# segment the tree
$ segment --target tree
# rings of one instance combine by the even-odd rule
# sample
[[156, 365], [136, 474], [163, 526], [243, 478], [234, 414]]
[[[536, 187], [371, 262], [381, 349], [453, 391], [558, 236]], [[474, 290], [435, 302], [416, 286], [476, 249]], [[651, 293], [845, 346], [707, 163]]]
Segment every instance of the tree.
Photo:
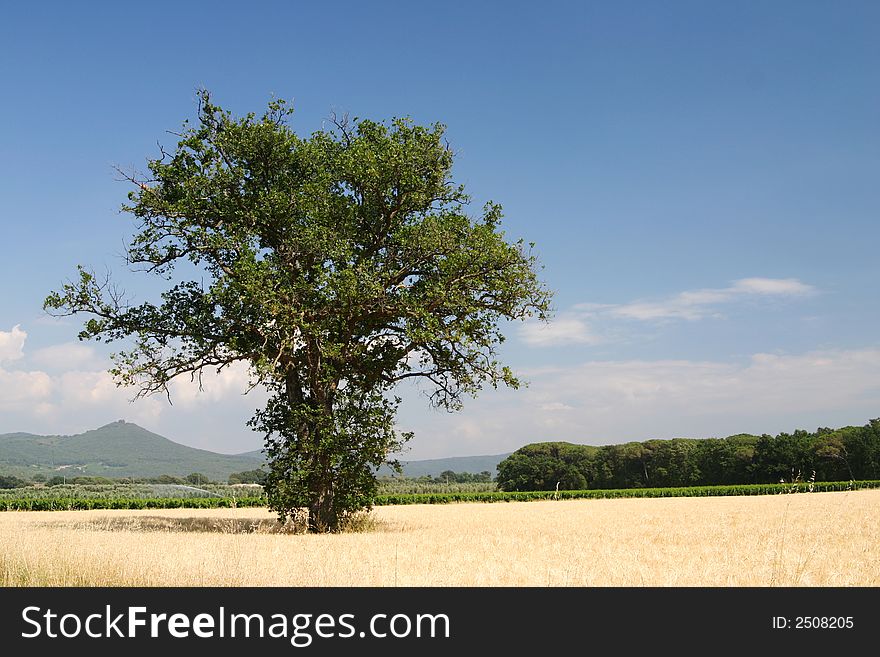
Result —
[[181, 485], [187, 484], [184, 478], [178, 476], [163, 474], [156, 477], [149, 479], [150, 483], [164, 484]]
[[803, 430], [796, 430], [790, 434], [783, 431], [774, 437], [764, 434], [758, 439], [755, 447], [753, 465], [759, 483], [793, 482], [799, 478], [803, 480], [809, 477], [812, 470], [815, 454], [811, 447], [811, 435]]
[[589, 482], [579, 468], [583, 463], [582, 455], [590, 451], [587, 446], [573, 445], [567, 443], [552, 442], [527, 445], [519, 449], [498, 464], [498, 486], [503, 491], [556, 490], [557, 483], [562, 490], [582, 490], [587, 488]]
[[11, 475], [0, 475], [0, 489], [8, 489], [25, 487], [29, 485], [28, 482], [18, 477]]
[[426, 382], [431, 405], [457, 411], [465, 395], [476, 395], [485, 384], [518, 387], [517, 377], [497, 361], [503, 320], [547, 319], [551, 294], [538, 278], [533, 244], [506, 241], [500, 226], [502, 207], [490, 201], [476, 218], [467, 214], [468, 195], [451, 180], [453, 154], [444, 140], [444, 125], [420, 126], [405, 118], [388, 123], [332, 117], [332, 127], [302, 139], [287, 125], [292, 110], [282, 101], [272, 101], [264, 115], [235, 118], [201, 91], [197, 125], [185, 123], [174, 152], [149, 161], [149, 176], [124, 174], [135, 186], [123, 208], [139, 222], [127, 249], [128, 265], [169, 280], [159, 303], [129, 304], [109, 280], [80, 265], [78, 277], [47, 297], [44, 307], [53, 315], [88, 314], [80, 339], [112, 341], [134, 337], [133, 347], [116, 355], [112, 372], [118, 384], [136, 386], [139, 396], [169, 392], [168, 384], [180, 375], [200, 379], [206, 369], [221, 370], [240, 360], [249, 366], [252, 386], [265, 386], [271, 397], [248, 424], [265, 435], [269, 470], [266, 487], [270, 507], [284, 520], [306, 515], [310, 531], [336, 531], [351, 513], [369, 508], [376, 491], [375, 470], [412, 435], [396, 431], [393, 421], [400, 399], [392, 394], [395, 384], [409, 378]]
[[231, 473], [228, 478], [228, 484], [255, 484], [264, 485], [266, 480], [266, 472], [260, 468], [246, 471]]

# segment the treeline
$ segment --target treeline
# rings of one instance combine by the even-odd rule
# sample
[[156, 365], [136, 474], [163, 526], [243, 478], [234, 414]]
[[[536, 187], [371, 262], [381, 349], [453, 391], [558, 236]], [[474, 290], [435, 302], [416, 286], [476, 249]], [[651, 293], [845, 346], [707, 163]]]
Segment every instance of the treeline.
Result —
[[559, 442], [536, 443], [522, 447], [498, 465], [497, 484], [502, 491], [554, 490], [558, 486], [560, 490], [610, 489], [758, 484], [804, 481], [880, 480], [880, 418], [871, 420], [864, 427], [820, 428], [813, 432], [799, 430], [774, 436], [741, 434], [723, 438], [652, 440], [600, 447]]
[[[43, 474], [35, 474], [30, 481], [11, 475], [0, 475], [0, 489], [22, 488], [34, 485], [55, 486], [67, 484], [82, 485], [139, 484], [171, 484], [197, 486], [222, 483], [196, 472], [185, 476], [169, 475], [165, 474], [154, 477], [135, 477], [113, 478], [98, 476], [77, 475], [72, 477], [59, 475], [48, 477]], [[231, 484], [265, 484], [266, 472], [260, 469], [231, 473], [226, 483]]]
[[488, 483], [493, 481], [492, 473], [488, 471], [483, 471], [479, 473], [461, 472], [457, 473], [451, 470], [441, 472], [438, 476], [424, 475], [417, 477], [407, 477], [406, 480], [417, 483], [434, 484], [447, 484]]

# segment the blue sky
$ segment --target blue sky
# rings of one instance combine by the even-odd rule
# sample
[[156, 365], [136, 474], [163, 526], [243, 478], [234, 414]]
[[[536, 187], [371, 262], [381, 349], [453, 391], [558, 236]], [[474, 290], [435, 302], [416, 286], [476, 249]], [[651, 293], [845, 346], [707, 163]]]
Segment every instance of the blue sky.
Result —
[[259, 448], [262, 440], [243, 426], [261, 398], [240, 396], [243, 372], [230, 372], [200, 394], [181, 383], [174, 406], [157, 399], [128, 404], [132, 391], [117, 390], [105, 375], [108, 351], [75, 341], [77, 321], [52, 321], [41, 313], [42, 299], [82, 263], [110, 271], [133, 291], [147, 293], [150, 287], [126, 274], [119, 256], [133, 223], [118, 210], [128, 190], [112, 166], [141, 167], [195, 110], [195, 89], [206, 86], [219, 104], [237, 113], [262, 110], [272, 95], [293, 100], [293, 128], [304, 135], [319, 129], [331, 111], [380, 120], [406, 115], [424, 123], [442, 121], [456, 154], [455, 176], [474, 197], [474, 212], [489, 198], [504, 205], [506, 234], [536, 242], [545, 280], [555, 291], [556, 319], [548, 328], [510, 324], [503, 355], [531, 384], [525, 391], [487, 391], [454, 416], [429, 410], [417, 391], [407, 388], [399, 425], [418, 434], [404, 458], [500, 453], [540, 439], [602, 444], [636, 439], [722, 435], [858, 424], [880, 414], [878, 214], [880, 207], [880, 5], [873, 2], [723, 2], [361, 3], [155, 3], [7, 4], [0, 22], [0, 277], [0, 432], [74, 433], [124, 417], [185, 444], [228, 452]]

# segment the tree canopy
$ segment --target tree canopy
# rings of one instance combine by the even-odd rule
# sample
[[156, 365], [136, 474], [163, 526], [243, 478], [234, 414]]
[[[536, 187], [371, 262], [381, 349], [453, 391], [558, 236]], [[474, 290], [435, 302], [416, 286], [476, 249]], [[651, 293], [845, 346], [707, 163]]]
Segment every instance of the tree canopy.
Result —
[[206, 369], [221, 370], [240, 360], [249, 366], [251, 385], [267, 388], [271, 399], [248, 423], [265, 435], [269, 469], [266, 485], [270, 504], [282, 520], [306, 516], [311, 531], [336, 531], [350, 514], [369, 506], [376, 487], [374, 471], [412, 435], [395, 429], [394, 418], [400, 399], [391, 393], [396, 383], [410, 378], [427, 382], [431, 404], [454, 411], [486, 384], [518, 387], [518, 378], [497, 360], [503, 320], [548, 319], [551, 293], [536, 275], [539, 268], [530, 243], [505, 240], [500, 205], [490, 202], [474, 217], [468, 213], [469, 196], [452, 179], [453, 153], [444, 139], [444, 125], [420, 126], [405, 118], [384, 122], [332, 117], [332, 127], [300, 138], [287, 123], [292, 111], [283, 101], [272, 101], [263, 116], [234, 117], [201, 91], [196, 124], [185, 122], [175, 149], [149, 161], [147, 176], [126, 175], [135, 186], [123, 208], [138, 224], [126, 250], [131, 268], [167, 279], [168, 285], [159, 302], [131, 303], [110, 282], [81, 265], [76, 278], [48, 296], [44, 306], [52, 314], [88, 314], [79, 339], [114, 341], [131, 338], [132, 346], [115, 354], [112, 372], [119, 384], [135, 386], [139, 396], [169, 392], [169, 382], [183, 375], [199, 378]]
[[739, 434], [723, 438], [652, 440], [600, 446], [582, 445], [563, 442], [532, 443], [521, 448], [499, 463], [497, 480], [500, 488], [508, 491], [553, 490], [558, 482], [562, 489], [603, 489], [772, 483], [814, 480], [821, 481], [874, 480], [880, 478], [880, 419], [872, 419], [863, 427], [820, 428], [813, 432], [799, 430], [774, 436]]

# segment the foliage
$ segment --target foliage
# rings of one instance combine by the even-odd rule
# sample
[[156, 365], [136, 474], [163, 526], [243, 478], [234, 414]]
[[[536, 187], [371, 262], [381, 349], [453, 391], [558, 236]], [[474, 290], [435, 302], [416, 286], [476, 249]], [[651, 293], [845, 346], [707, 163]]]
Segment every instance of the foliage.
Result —
[[438, 481], [431, 477], [406, 478], [390, 477], [380, 477], [378, 481], [378, 496], [393, 494], [418, 493], [449, 493], [472, 492], [491, 492], [497, 490], [497, 485], [493, 482], [452, 482]]
[[11, 489], [26, 486], [28, 482], [14, 476], [0, 475], [0, 489]]
[[473, 473], [465, 472], [457, 473], [450, 470], [442, 471], [437, 477], [432, 478], [434, 482], [439, 483], [443, 482], [448, 483], [452, 482], [459, 483], [486, 483], [492, 481], [492, 474], [488, 471], [483, 471], [479, 473]]
[[483, 471], [478, 473], [464, 472], [457, 472], [450, 470], [444, 470], [435, 476], [425, 475], [415, 477], [385, 476], [379, 479], [380, 483], [386, 483], [393, 480], [425, 484], [457, 484], [480, 483], [488, 483], [492, 482], [492, 474], [488, 471]]
[[557, 482], [562, 490], [583, 489], [587, 487], [587, 481], [584, 474], [577, 466], [591, 449], [581, 450], [578, 446], [567, 443], [538, 443], [521, 448], [498, 464], [498, 481], [500, 489], [509, 491], [532, 490], [555, 490]]
[[652, 440], [600, 447], [557, 442], [531, 444], [519, 449], [498, 465], [498, 486], [506, 491], [555, 490], [558, 481], [560, 489], [678, 487], [735, 484], [768, 484], [813, 478], [826, 481], [873, 480], [880, 477], [880, 420], [875, 419], [860, 427], [845, 427], [836, 430], [821, 428], [812, 433], [800, 430], [775, 436], [738, 434], [727, 438]]
[[111, 479], [105, 477], [95, 476], [75, 476], [66, 478], [65, 483], [77, 485], [108, 485], [113, 483]]
[[255, 469], [251, 470], [233, 473], [229, 476], [228, 481], [229, 484], [254, 484], [265, 485], [267, 476], [266, 470], [261, 469]]
[[201, 473], [195, 472], [186, 476], [184, 479], [186, 483], [197, 486], [206, 484], [213, 483], [207, 476]]
[[157, 477], [149, 479], [151, 481], [160, 484], [183, 484], [187, 482], [185, 478], [176, 476], [163, 474]]
[[415, 377], [429, 384], [431, 403], [454, 411], [485, 384], [519, 386], [516, 376], [496, 360], [501, 321], [548, 315], [550, 294], [536, 277], [537, 261], [523, 241], [508, 243], [500, 229], [501, 207], [489, 202], [476, 219], [467, 214], [468, 195], [451, 179], [453, 157], [440, 124], [422, 128], [403, 118], [390, 122], [333, 120], [333, 128], [301, 139], [286, 123], [291, 112], [282, 101], [271, 102], [265, 115], [235, 118], [201, 92], [197, 126], [185, 124], [174, 151], [149, 162], [150, 178], [128, 177], [136, 186], [124, 208], [140, 222], [126, 252], [130, 265], [171, 280], [188, 269], [199, 272], [168, 287], [159, 303], [130, 304], [109, 281], [80, 266], [78, 278], [47, 297], [44, 308], [57, 315], [90, 314], [79, 338], [112, 341], [134, 337], [133, 347], [116, 355], [112, 372], [119, 384], [138, 386], [139, 394], [168, 393], [168, 382], [182, 374], [200, 379], [205, 368], [221, 370], [241, 361], [248, 365], [253, 384], [268, 388], [271, 400], [251, 418], [250, 426], [265, 435], [270, 468], [266, 483], [270, 504], [283, 520], [307, 510], [310, 531], [335, 531], [351, 513], [369, 507], [376, 494], [375, 470], [411, 436], [395, 431], [394, 418], [399, 400], [390, 394], [396, 382]]

